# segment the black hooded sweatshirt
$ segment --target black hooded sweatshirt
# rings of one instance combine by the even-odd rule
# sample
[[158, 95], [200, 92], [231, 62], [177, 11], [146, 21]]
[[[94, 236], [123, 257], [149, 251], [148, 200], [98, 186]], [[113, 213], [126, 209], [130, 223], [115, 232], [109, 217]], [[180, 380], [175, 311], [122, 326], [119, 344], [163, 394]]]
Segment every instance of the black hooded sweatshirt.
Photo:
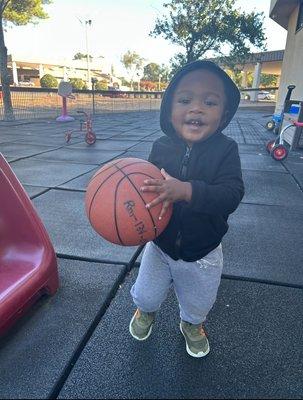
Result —
[[[236, 86], [226, 73], [214, 63], [200, 60], [189, 64], [179, 70], [168, 86], [164, 94], [160, 111], [160, 123], [162, 131], [166, 134], [154, 142], [150, 155], [148, 160], [160, 168], [164, 168], [168, 174], [180, 180], [190, 182], [192, 186], [192, 197], [190, 202], [181, 201], [173, 203], [173, 214], [166, 229], [154, 241], [165, 253], [175, 260], [181, 259], [189, 262], [201, 259], [218, 246], [228, 229], [228, 217], [238, 206], [244, 194], [244, 189], [237, 143], [220, 132], [228, 125], [237, 110], [240, 99], [240, 95]], [[172, 99], [174, 91], [181, 78], [188, 73], [197, 69], [206, 69], [214, 73], [220, 78], [224, 85], [227, 102], [227, 119], [224, 125], [216, 132], [204, 140], [193, 144], [191, 150], [184, 140], [177, 135], [170, 121]]]

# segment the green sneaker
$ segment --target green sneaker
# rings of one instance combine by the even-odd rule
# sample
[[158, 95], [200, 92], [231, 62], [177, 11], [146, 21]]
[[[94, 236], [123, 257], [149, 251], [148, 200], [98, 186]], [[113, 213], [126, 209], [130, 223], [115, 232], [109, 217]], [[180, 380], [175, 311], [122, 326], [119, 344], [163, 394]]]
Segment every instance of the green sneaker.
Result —
[[204, 330], [201, 323], [196, 325], [181, 320], [180, 325], [180, 329], [185, 339], [186, 343], [186, 349], [188, 354], [194, 357], [198, 358], [206, 356], [210, 350], [209, 343]]
[[152, 326], [154, 322], [155, 316], [155, 312], [147, 313], [144, 312], [138, 309], [137, 309], [135, 313], [130, 322], [129, 329], [130, 334], [136, 339], [142, 341], [147, 339], [150, 335], [152, 330]]

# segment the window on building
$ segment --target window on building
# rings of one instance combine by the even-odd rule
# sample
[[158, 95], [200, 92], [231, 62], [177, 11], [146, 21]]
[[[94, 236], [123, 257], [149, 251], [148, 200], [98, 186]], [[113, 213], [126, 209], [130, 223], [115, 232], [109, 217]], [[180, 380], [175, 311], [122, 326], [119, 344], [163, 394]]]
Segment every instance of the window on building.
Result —
[[301, 30], [299, 29], [303, 28], [303, 0], [300, 1], [298, 17], [297, 22], [296, 31]]

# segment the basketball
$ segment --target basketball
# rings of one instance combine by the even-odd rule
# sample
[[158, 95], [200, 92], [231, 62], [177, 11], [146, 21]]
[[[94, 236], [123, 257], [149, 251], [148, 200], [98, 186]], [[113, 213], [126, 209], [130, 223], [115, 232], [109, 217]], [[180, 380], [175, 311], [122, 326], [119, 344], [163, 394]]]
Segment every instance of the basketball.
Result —
[[151, 178], [158, 179], [164, 179], [159, 169], [148, 161], [136, 158], [122, 158], [111, 161], [99, 169], [92, 178], [87, 187], [85, 199], [85, 206], [88, 219], [95, 231], [108, 241], [123, 246], [131, 246], [144, 244], [156, 238], [164, 230], [168, 223], [172, 213], [172, 204], [167, 210], [164, 216], [159, 220], [160, 212], [162, 208], [162, 203], [161, 203], [147, 210], [146, 205], [160, 194], [152, 192], [141, 192], [140, 189], [144, 184], [144, 180]]

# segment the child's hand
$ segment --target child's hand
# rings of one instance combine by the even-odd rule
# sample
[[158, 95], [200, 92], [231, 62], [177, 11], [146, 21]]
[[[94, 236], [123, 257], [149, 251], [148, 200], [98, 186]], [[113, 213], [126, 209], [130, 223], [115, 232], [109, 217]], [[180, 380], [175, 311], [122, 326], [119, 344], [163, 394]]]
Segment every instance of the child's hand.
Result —
[[154, 192], [159, 193], [159, 196], [145, 206], [149, 208], [153, 207], [162, 202], [163, 202], [162, 209], [160, 213], [159, 218], [160, 219], [164, 216], [170, 204], [173, 202], [181, 200], [190, 201], [192, 192], [192, 188], [190, 182], [183, 182], [177, 179], [172, 177], [162, 168], [161, 171], [162, 174], [165, 179], [148, 179], [144, 181], [145, 186], [141, 187], [141, 192]]

